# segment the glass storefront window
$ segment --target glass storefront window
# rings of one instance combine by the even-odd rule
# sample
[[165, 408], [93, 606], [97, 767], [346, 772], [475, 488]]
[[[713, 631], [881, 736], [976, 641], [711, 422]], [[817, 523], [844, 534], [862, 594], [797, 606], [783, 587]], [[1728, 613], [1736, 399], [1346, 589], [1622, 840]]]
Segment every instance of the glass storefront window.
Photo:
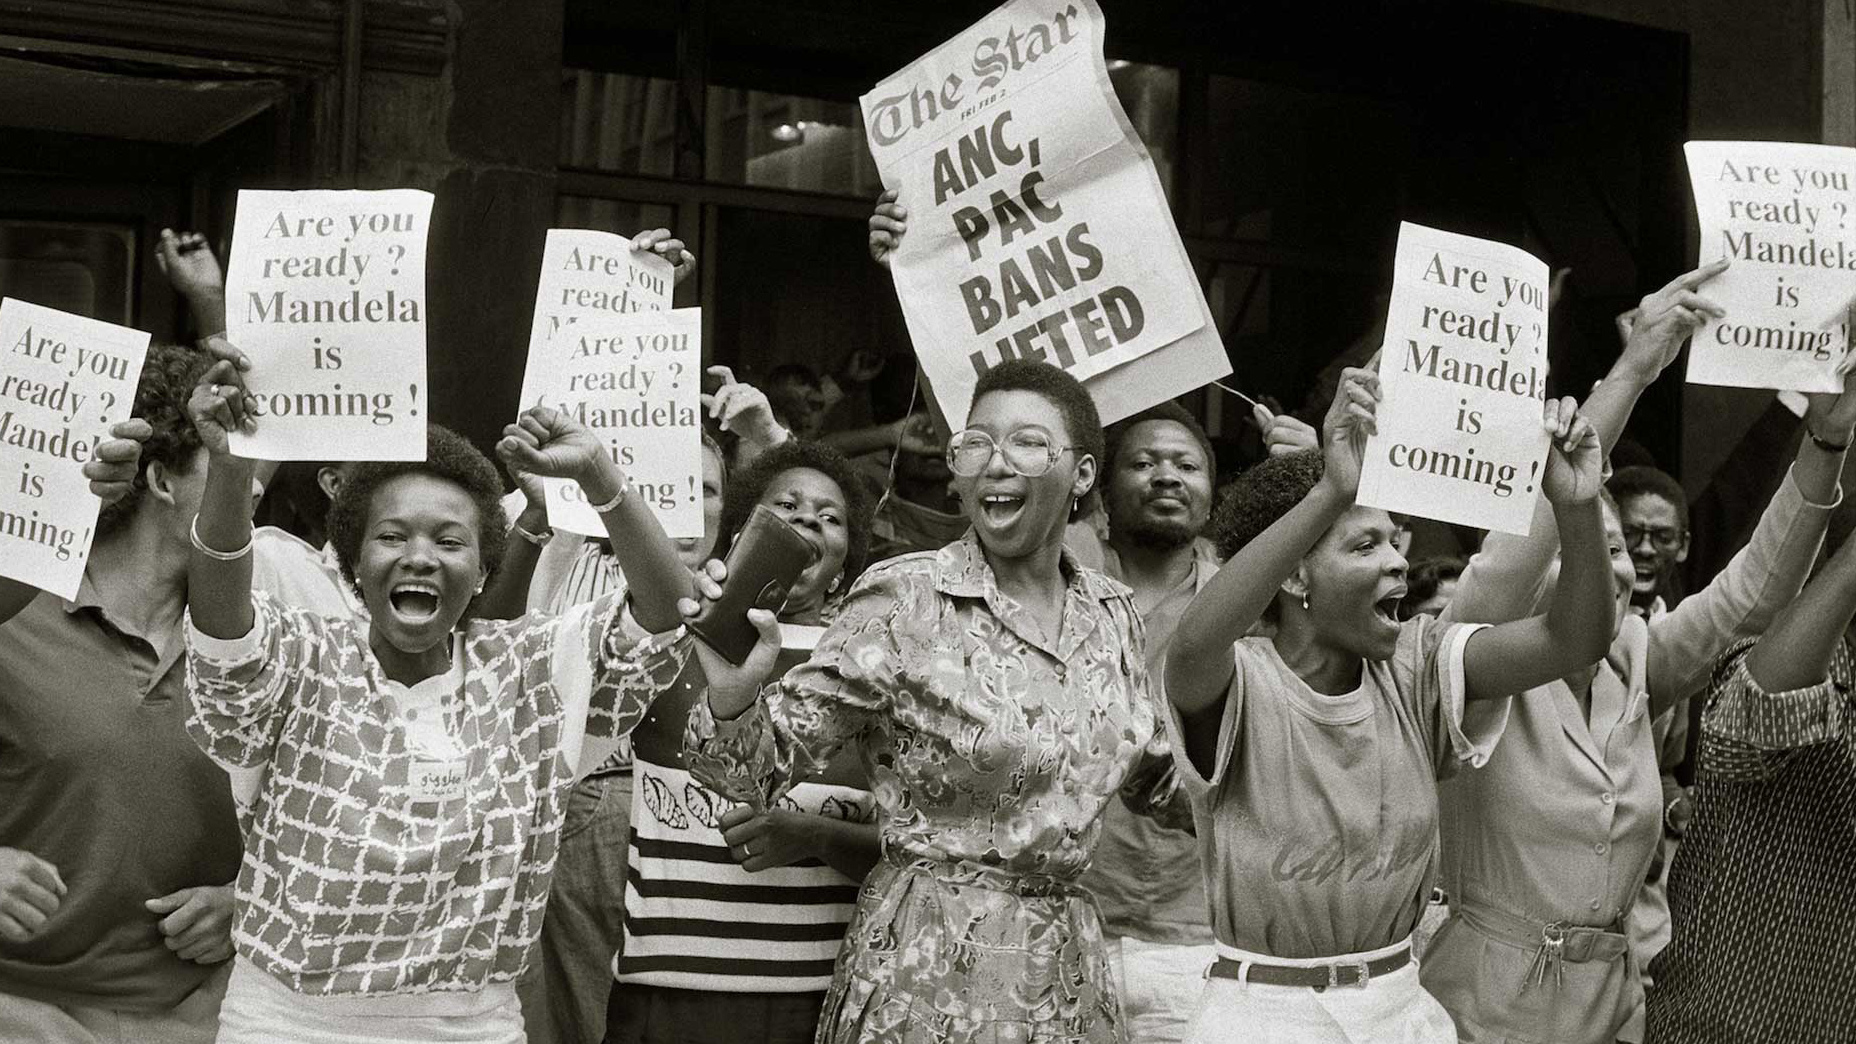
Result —
[[[877, 196], [882, 186], [867, 146], [861, 112], [857, 103], [711, 85], [706, 92], [705, 131], [705, 180], [716, 183], [775, 188], [867, 198]], [[569, 69], [563, 77], [561, 165], [617, 173], [669, 177], [674, 173], [676, 84], [669, 80]], [[1172, 193], [1177, 137], [1179, 73], [1169, 68], [1117, 60], [1109, 63], [1110, 77], [1131, 120], [1148, 147], [1167, 192]]]
[[569, 68], [563, 73], [562, 132], [560, 138], [560, 165], [618, 173], [668, 177], [673, 175], [676, 141], [675, 101], [677, 84], [673, 81]]
[[759, 91], [712, 87], [707, 91], [706, 150], [707, 177], [709, 181], [856, 196], [876, 196], [882, 185], [866, 143], [861, 112], [856, 103], [842, 103]]

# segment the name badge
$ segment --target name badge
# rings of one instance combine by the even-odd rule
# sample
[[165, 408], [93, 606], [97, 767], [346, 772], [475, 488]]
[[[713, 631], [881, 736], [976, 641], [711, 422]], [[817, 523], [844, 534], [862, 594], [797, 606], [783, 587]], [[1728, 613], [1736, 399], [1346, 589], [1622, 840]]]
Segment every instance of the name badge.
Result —
[[465, 791], [465, 765], [463, 761], [439, 761], [415, 760], [409, 770], [408, 786], [412, 799], [417, 802], [442, 802], [463, 798]]

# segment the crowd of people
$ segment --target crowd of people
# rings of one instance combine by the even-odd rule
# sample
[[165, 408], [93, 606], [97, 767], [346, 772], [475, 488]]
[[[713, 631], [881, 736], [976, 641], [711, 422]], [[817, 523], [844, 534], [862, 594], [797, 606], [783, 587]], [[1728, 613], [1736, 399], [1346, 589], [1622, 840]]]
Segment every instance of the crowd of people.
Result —
[[[232, 455], [229, 434], [258, 426], [241, 390], [255, 363], [224, 337], [223, 280], [203, 238], [163, 233], [157, 260], [188, 304], [200, 341], [151, 348], [128, 420], [82, 469], [104, 506], [80, 592], [70, 601], [0, 579], [0, 1041], [98, 1042], [831, 1042], [1827, 1042], [1856, 1038], [1856, 667], [1856, 540], [1823, 552], [1856, 419], [1856, 387], [1809, 397], [1794, 461], [1743, 549], [1692, 596], [1674, 579], [1689, 550], [1683, 489], [1654, 467], [1608, 465], [1638, 398], [1720, 308], [1705, 295], [1722, 262], [1677, 277], [1631, 312], [1616, 365], [1588, 395], [1543, 404], [1550, 447], [1531, 536], [1481, 539], [1470, 556], [1408, 560], [1414, 522], [1355, 502], [1382, 395], [1373, 367], [1342, 367], [1313, 425], [1265, 405], [1249, 416], [1250, 459], [1225, 462], [1192, 411], [1169, 401], [1105, 427], [1087, 389], [1059, 367], [1020, 359], [982, 375], [961, 431], [942, 431], [922, 402], [880, 421], [867, 387], [898, 362], [857, 350], [830, 376], [788, 363], [745, 382], [722, 366], [703, 402], [702, 537], [672, 541], [595, 434], [546, 405], [522, 410], [488, 454], [434, 425], [424, 460], [275, 467]], [[778, 610], [749, 610], [758, 643], [735, 663], [685, 626], [724, 596], [727, 549], [756, 512], [773, 512], [815, 552]], [[606, 529], [591, 539], [549, 529], [541, 479], [576, 481]], [[886, 195], [870, 220], [870, 253], [881, 265], [907, 233], [908, 211]], [[632, 241], [688, 275], [694, 256], [659, 229]]]

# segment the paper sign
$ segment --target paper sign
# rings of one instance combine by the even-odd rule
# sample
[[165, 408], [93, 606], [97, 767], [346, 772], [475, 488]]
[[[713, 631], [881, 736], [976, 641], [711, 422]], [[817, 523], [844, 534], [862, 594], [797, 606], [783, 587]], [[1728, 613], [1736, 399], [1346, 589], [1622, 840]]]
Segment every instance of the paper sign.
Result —
[[669, 310], [674, 282], [673, 265], [652, 251], [632, 251], [630, 240], [607, 232], [579, 229], [552, 229], [547, 232], [530, 344], [530, 358], [534, 360], [536, 347], [559, 333], [562, 328], [583, 318]]
[[[633, 496], [642, 497], [671, 538], [700, 538], [703, 534], [700, 409], [701, 371], [701, 310], [693, 308], [667, 311], [584, 315], [531, 350], [521, 400], [526, 407], [538, 403], [556, 407], [594, 431], [631, 482]], [[583, 535], [602, 536], [607, 532], [576, 483], [546, 479], [549, 525]]]
[[270, 460], [423, 460], [426, 453], [426, 244], [433, 196], [424, 191], [247, 191], [240, 191], [226, 285], [228, 337], [254, 361], [246, 378], [259, 429], [255, 434], [233, 433], [230, 447], [239, 456]]
[[129, 418], [150, 334], [16, 300], [0, 300], [0, 573], [69, 599], [76, 597], [92, 543], [101, 502], [90, 491], [82, 470], [113, 425]]
[[1382, 400], [1377, 411], [1377, 435], [1368, 440], [1357, 503], [1436, 520], [1521, 535], [1529, 533], [1549, 441], [1542, 425], [1547, 378], [1548, 266], [1525, 251], [1503, 244], [1404, 223], [1400, 230], [1384, 345], [1379, 366]]
[[1725, 309], [1725, 319], [1709, 321], [1693, 335], [1687, 377], [1690, 383], [1825, 392], [1839, 391], [1844, 383], [1834, 370], [1849, 345], [1848, 309], [1856, 297], [1856, 149], [1812, 144], [1700, 141], [1684, 146], [1701, 229], [1700, 259], [1704, 262], [1727, 256], [1730, 266], [1698, 291]]
[[1102, 53], [1103, 16], [1093, 0], [1013, 0], [861, 97], [870, 149], [883, 180], [909, 211], [909, 230], [889, 263], [911, 336], [941, 411], [956, 429], [964, 423], [978, 376], [1003, 360], [1028, 357], [1059, 365], [1089, 386], [1107, 423], [1230, 372], [1229, 363], [1145, 148], [1114, 95]]

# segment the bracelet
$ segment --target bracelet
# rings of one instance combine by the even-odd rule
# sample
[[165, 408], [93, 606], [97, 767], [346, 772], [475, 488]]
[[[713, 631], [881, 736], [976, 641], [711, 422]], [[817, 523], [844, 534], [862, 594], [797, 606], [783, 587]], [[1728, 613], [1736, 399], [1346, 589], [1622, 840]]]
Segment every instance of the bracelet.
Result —
[[190, 525], [190, 541], [193, 548], [213, 560], [225, 562], [235, 561], [246, 556], [252, 552], [254, 544], [254, 536], [248, 532], [247, 540], [241, 548], [230, 552], [220, 551], [207, 546], [198, 533], [198, 514], [196, 513]]
[[552, 527], [543, 527], [540, 532], [532, 532], [524, 528], [517, 522], [513, 522], [511, 526], [513, 534], [520, 539], [538, 547], [545, 546], [553, 536], [555, 531]]
[[1850, 447], [1848, 442], [1839, 444], [1828, 441], [1820, 436], [1807, 425], [1806, 431], [1814, 445], [1819, 449], [1825, 452], [1834, 454], [1846, 452]]
[[598, 514], [603, 515], [617, 509], [622, 505], [630, 491], [628, 481], [621, 482], [617, 493], [608, 501], [602, 504], [591, 505], [593, 511]]

